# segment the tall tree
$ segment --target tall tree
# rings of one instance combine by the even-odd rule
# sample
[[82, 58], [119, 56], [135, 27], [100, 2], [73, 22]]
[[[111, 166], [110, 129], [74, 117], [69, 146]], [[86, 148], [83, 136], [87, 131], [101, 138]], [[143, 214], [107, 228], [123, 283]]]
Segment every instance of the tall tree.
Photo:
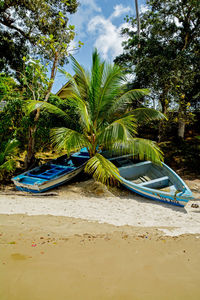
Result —
[[[199, 86], [200, 79], [199, 75], [200, 59], [199, 30], [200, 32], [200, 3], [196, 0], [173, 0], [147, 0], [148, 12], [141, 14], [141, 21], [140, 48], [138, 48], [138, 42], [136, 32], [132, 29], [126, 28], [122, 34], [128, 34], [129, 38], [124, 44], [124, 53], [116, 58], [115, 62], [126, 67], [130, 73], [136, 73], [134, 84], [140, 87], [147, 86], [151, 88], [154, 99], [160, 102], [162, 108], [162, 112], [166, 113], [170, 105], [173, 107], [178, 107], [179, 119], [179, 126], [178, 135], [183, 138], [185, 125], [187, 118], [188, 103], [194, 104], [199, 98]], [[134, 29], [137, 20], [136, 18], [127, 18]]]
[[[50, 74], [50, 78], [42, 98], [47, 102], [50, 95], [55, 78], [58, 66], [62, 66], [68, 61], [69, 47], [70, 43], [75, 37], [74, 26], [69, 24], [69, 15], [75, 12], [78, 6], [77, 0], [24, 0], [14, 1], [8, 0], [0, 2], [0, 35], [5, 36], [0, 42], [1, 46], [5, 48], [12, 43], [8, 51], [4, 51], [0, 65], [5, 69], [9, 67], [15, 70], [19, 80], [24, 82], [25, 77], [20, 74], [25, 72], [27, 76], [27, 66], [24, 66], [24, 58], [29, 52], [33, 56], [39, 56], [43, 59], [49, 61]], [[33, 127], [29, 126], [29, 137], [26, 160], [26, 167], [30, 166], [34, 160], [34, 155], [35, 135], [37, 128], [37, 123], [40, 115], [40, 111], [38, 108], [35, 112]], [[36, 91], [37, 83], [35, 79], [31, 84], [27, 82], [27, 86], [29, 93], [32, 86], [32, 98], [38, 97], [38, 92]], [[44, 79], [44, 72], [39, 73], [37, 69], [32, 68], [33, 74], [33, 78], [37, 78]], [[20, 55], [16, 56], [19, 49]], [[29, 65], [29, 71], [32, 69]], [[40, 79], [37, 84], [41, 83]], [[35, 86], [32, 85], [34, 81]]]
[[[72, 37], [73, 28], [68, 25], [68, 15], [76, 11], [78, 4], [77, 0], [7, 0], [5, 1], [0, 1], [0, 44], [1, 50], [7, 50], [5, 51], [1, 51], [0, 70], [11, 68], [18, 71], [22, 71], [23, 67], [23, 56], [26, 56], [30, 51], [45, 57], [46, 55], [46, 51], [44, 51], [45, 46], [49, 47], [48, 39], [52, 40], [52, 35], [55, 42], [69, 44]], [[45, 41], [45, 45], [41, 46], [41, 40]]]

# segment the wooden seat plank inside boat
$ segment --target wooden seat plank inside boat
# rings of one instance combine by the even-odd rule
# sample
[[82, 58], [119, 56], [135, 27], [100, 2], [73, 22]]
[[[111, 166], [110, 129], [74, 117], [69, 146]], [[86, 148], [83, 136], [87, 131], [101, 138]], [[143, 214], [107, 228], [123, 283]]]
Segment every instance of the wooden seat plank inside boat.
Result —
[[123, 166], [119, 168], [120, 174], [123, 177], [127, 180], [139, 185], [139, 186], [144, 187], [156, 189], [166, 189], [166, 187], [169, 191], [173, 190], [177, 190], [176, 189], [175, 187], [171, 189], [170, 186], [174, 185], [173, 184], [170, 179], [168, 175], [163, 172], [162, 167], [156, 166], [149, 161], [145, 161], [134, 164], [134, 163], [130, 164], [127, 166]]
[[164, 176], [159, 178], [154, 179], [144, 182], [140, 183], [139, 185], [144, 187], [153, 188], [161, 188], [168, 187], [169, 185], [169, 178], [168, 176]]
[[75, 167], [67, 166], [52, 165], [54, 164], [50, 165], [49, 164], [49, 169], [42, 171], [39, 173], [34, 174], [33, 172], [29, 172], [29, 176], [38, 178], [47, 179], [51, 179], [55, 177], [56, 176], [60, 175], [64, 173], [67, 173], [73, 170], [74, 168]]

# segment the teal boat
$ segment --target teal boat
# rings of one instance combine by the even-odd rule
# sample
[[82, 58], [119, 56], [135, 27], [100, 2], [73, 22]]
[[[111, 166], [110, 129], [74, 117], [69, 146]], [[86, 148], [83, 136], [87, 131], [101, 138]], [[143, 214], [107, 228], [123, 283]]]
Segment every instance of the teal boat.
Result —
[[193, 199], [192, 194], [189, 188], [185, 183], [170, 167], [163, 163], [160, 165], [155, 164], [150, 161], [136, 162], [129, 156], [121, 156], [117, 157], [109, 158], [110, 161], [118, 167], [120, 175], [120, 180], [123, 186], [132, 191], [142, 196], [150, 199], [159, 201], [183, 207], [187, 204], [189, 200]]
[[33, 169], [25, 172], [11, 179], [15, 185], [18, 190], [23, 191], [34, 193], [40, 193], [54, 188], [67, 182], [79, 174], [84, 169], [85, 165], [89, 158], [89, 154], [85, 148], [78, 152], [73, 154], [69, 157], [66, 155], [60, 157], [47, 163]]

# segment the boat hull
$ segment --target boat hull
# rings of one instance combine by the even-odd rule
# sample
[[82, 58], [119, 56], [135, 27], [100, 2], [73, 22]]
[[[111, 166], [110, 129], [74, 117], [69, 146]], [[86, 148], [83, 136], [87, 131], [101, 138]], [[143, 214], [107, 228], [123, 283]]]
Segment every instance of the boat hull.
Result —
[[146, 161], [140, 162], [135, 163], [133, 159], [130, 155], [125, 155], [127, 156], [112, 157], [108, 159], [111, 161], [118, 167], [120, 175], [119, 180], [123, 186], [131, 191], [149, 199], [154, 200], [165, 203], [183, 207], [193, 198], [192, 193], [188, 187], [185, 183], [170, 167], [163, 163], [158, 165], [154, 164], [150, 161]]
[[193, 198], [191, 197], [186, 198], [175, 197], [168, 195], [160, 193], [157, 191], [144, 191], [143, 189], [139, 189], [137, 186], [133, 186], [132, 183], [129, 182], [129, 183], [123, 178], [121, 178], [121, 184], [126, 188], [135, 193], [139, 194], [139, 195], [149, 199], [154, 200], [165, 203], [170, 204], [177, 206], [183, 207]]
[[67, 174], [64, 175], [51, 181], [49, 181], [42, 185], [30, 185], [26, 184], [26, 185], [16, 181], [17, 180], [13, 180], [17, 190], [22, 191], [33, 193], [42, 193], [66, 183], [83, 171], [84, 167], [84, 164], [82, 167], [75, 170], [74, 172]]
[[86, 164], [89, 159], [89, 155], [87, 149], [83, 148], [81, 151], [73, 154], [69, 157], [65, 155], [39, 167], [37, 167], [29, 171], [24, 172], [24, 173], [12, 178], [17, 190], [24, 191], [32, 193], [42, 193], [61, 185], [69, 181], [83, 171]]

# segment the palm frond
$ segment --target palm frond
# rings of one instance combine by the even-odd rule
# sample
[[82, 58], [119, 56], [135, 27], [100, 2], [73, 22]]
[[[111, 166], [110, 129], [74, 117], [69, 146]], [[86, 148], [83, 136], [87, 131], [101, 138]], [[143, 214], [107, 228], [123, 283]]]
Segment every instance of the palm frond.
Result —
[[103, 184], [107, 184], [107, 185], [111, 184], [117, 180], [119, 181], [120, 180], [119, 175], [120, 177], [119, 172], [116, 166], [101, 155], [102, 154], [96, 153], [96, 155], [91, 158], [90, 158], [85, 167], [85, 172], [93, 176], [95, 180], [102, 182]]
[[14, 159], [10, 159], [4, 162], [4, 163], [0, 165], [0, 171], [4, 171], [9, 172], [14, 171], [15, 167], [16, 167], [16, 163]]
[[122, 71], [120, 67], [116, 65], [113, 65], [107, 64], [104, 69], [102, 87], [101, 92], [99, 95], [99, 101], [98, 99], [100, 106], [99, 111], [99, 118], [105, 117], [105, 115], [113, 105], [118, 97], [120, 96], [123, 90], [123, 88], [122, 83], [124, 79]]
[[105, 63], [103, 61], [102, 63], [100, 57], [98, 54], [96, 48], [92, 56], [92, 64], [91, 73], [90, 86], [89, 101], [92, 118], [93, 122], [97, 117], [99, 112], [100, 105], [100, 101], [99, 101], [101, 93], [102, 83], [104, 68]]
[[83, 68], [73, 56], [71, 56], [72, 63], [72, 67], [75, 73], [76, 81], [79, 88], [80, 93], [81, 91], [81, 95], [85, 100], [88, 96], [89, 92], [89, 88], [90, 84], [89, 75], [87, 71]]
[[5, 146], [5, 148], [3, 152], [4, 152], [4, 156], [7, 157], [13, 156], [16, 155], [17, 151], [18, 151], [19, 141], [15, 139], [11, 139], [13, 140], [9, 140]]
[[[113, 102], [113, 104], [107, 112], [107, 116], [111, 118], [113, 114], [120, 113], [124, 113], [124, 112], [133, 102], [133, 100], [138, 100], [145, 96], [149, 94], [149, 90], [147, 89], [133, 89], [135, 90], [130, 90], [123, 93], [116, 99]], [[129, 114], [131, 114], [130, 112]]]
[[129, 115], [118, 119], [113, 122], [103, 129], [100, 133], [98, 137], [98, 142], [108, 148], [110, 144], [118, 142], [125, 143], [130, 139], [132, 139], [135, 134], [137, 133], [136, 128], [137, 130], [137, 124], [136, 124], [134, 116]]
[[59, 69], [59, 72], [65, 75], [68, 80], [69, 80], [66, 85], [64, 89], [65, 92], [67, 96], [66, 98], [70, 97], [73, 95], [71, 94], [75, 94], [79, 97], [81, 97], [81, 94], [79, 88], [75, 79], [76, 76], [73, 76], [69, 73], [68, 72], [61, 69]]
[[117, 153], [122, 155], [125, 154], [132, 154], [134, 158], [136, 158], [140, 160], [150, 160], [154, 162], [159, 164], [163, 159], [163, 153], [156, 143], [153, 141], [147, 139], [137, 138], [132, 138], [123, 143], [114, 143], [112, 146], [112, 150]]
[[162, 113], [152, 108], [148, 108], [142, 107], [144, 108], [138, 108], [130, 112], [130, 114], [133, 114], [138, 122], [140, 123], [145, 122], [156, 120], [158, 120], [167, 119], [165, 115]]
[[72, 98], [67, 99], [67, 103], [71, 106], [70, 107], [74, 108], [74, 109], [78, 115], [79, 115], [82, 127], [88, 131], [89, 131], [91, 123], [90, 116], [88, 112], [87, 105], [86, 101], [74, 94]]
[[86, 138], [85, 136], [78, 132], [77, 131], [62, 127], [60, 128], [56, 128], [52, 129], [50, 134], [51, 138], [51, 141], [54, 147], [60, 150], [66, 150], [66, 151], [68, 154], [73, 151], [77, 151], [84, 147], [88, 147], [89, 146], [89, 142]]
[[26, 112], [29, 114], [33, 111], [37, 109], [42, 109], [54, 114], [55, 114], [59, 117], [65, 120], [66, 121], [70, 121], [71, 119], [68, 114], [61, 109], [52, 104], [51, 104], [47, 102], [41, 101], [29, 100], [31, 101], [26, 101], [25, 108]]

